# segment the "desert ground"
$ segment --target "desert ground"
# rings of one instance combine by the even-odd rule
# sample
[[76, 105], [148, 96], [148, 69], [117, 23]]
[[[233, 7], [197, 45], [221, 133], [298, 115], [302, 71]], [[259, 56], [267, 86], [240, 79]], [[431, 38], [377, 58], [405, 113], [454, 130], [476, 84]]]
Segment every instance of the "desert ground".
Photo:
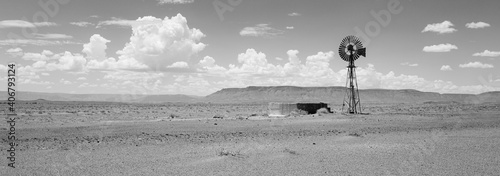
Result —
[[280, 117], [268, 117], [266, 104], [213, 104], [205, 103], [183, 104], [176, 103], [156, 104], [88, 102], [24, 101], [17, 104], [18, 118], [16, 122], [16, 168], [7, 167], [7, 119], [4, 111], [0, 125], [0, 157], [0, 175], [500, 175], [500, 104], [489, 103], [481, 104], [467, 104], [439, 102], [431, 102], [415, 104], [365, 104], [364, 111], [370, 115], [345, 115], [338, 113], [340, 105], [333, 105], [335, 113], [326, 113]]

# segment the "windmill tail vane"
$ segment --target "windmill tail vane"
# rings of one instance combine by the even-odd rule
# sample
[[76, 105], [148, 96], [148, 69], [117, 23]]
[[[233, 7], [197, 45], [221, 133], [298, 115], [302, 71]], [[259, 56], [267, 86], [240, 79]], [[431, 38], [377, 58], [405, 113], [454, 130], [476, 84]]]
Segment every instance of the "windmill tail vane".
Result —
[[355, 69], [356, 69], [354, 62], [356, 60], [361, 56], [366, 57], [366, 48], [364, 48], [361, 42], [358, 37], [354, 36], [347, 36], [341, 41], [339, 48], [339, 56], [345, 61], [349, 63], [347, 67], [348, 68], [347, 72], [346, 87], [346, 93], [343, 100], [342, 112], [351, 114], [355, 114], [362, 113], [361, 104], [358, 87], [356, 73]]

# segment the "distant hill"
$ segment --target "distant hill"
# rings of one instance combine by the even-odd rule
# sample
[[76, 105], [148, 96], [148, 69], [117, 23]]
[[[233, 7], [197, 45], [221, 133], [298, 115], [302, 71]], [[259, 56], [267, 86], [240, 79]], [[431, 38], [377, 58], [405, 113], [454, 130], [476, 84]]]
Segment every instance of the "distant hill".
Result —
[[[341, 103], [344, 97], [346, 89], [343, 87], [299, 87], [287, 86], [265, 87], [259, 87], [251, 86], [246, 88], [231, 88], [223, 89], [204, 98], [205, 101], [212, 102], [246, 103], [257, 102], [314, 102]], [[471, 103], [496, 102], [500, 102], [500, 92], [489, 92], [477, 95], [469, 94], [442, 94], [430, 92], [423, 92], [409, 89], [401, 90], [371, 89], [367, 89], [365, 90], [359, 90], [362, 103], [413, 103], [436, 102], [448, 102]]]
[[[292, 103], [301, 102], [305, 103], [310, 102], [320, 102], [341, 104], [345, 94], [346, 89], [343, 87], [303, 87], [285, 86], [263, 87], [250, 86], [245, 88], [226, 88], [204, 97], [184, 95], [154, 95], [100, 94], [75, 94], [53, 93], [21, 92], [17, 92], [16, 97], [19, 100], [58, 101], [91, 101], [114, 102], [160, 103], [165, 102], [176, 102], [191, 103], [200, 102], [223, 103], [256, 103], [279, 102], [288, 102]], [[476, 95], [472, 94], [443, 94], [431, 92], [423, 92], [409, 89], [399, 90], [373, 89], [359, 90], [362, 103], [414, 103], [437, 102], [476, 103], [495, 102], [500, 104], [500, 91], [494, 92], [488, 92]], [[0, 91], [0, 100], [7, 100], [7, 93], [4, 91]]]
[[[76, 94], [54, 93], [25, 92], [16, 92], [16, 100], [26, 100], [49, 101], [92, 101], [115, 102], [126, 102], [149, 103], [174, 102], [194, 102], [199, 101], [202, 97], [191, 96], [185, 95], [141, 95], [119, 94]], [[0, 91], [0, 100], [7, 100], [7, 92], [3, 91]]]

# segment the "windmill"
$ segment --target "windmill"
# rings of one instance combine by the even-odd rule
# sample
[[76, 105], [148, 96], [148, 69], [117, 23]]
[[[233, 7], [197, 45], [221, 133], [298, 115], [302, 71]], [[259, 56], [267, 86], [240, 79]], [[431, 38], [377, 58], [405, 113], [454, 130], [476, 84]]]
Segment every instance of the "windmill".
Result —
[[[358, 37], [354, 36], [347, 36], [341, 41], [339, 49], [339, 56], [345, 61], [349, 63], [347, 71], [346, 89], [346, 93], [343, 101], [342, 112], [346, 112], [352, 114], [356, 114], [361, 113], [361, 105], [358, 88], [355, 69], [356, 69], [354, 62], [356, 60], [361, 56], [366, 57], [366, 48], [364, 48], [361, 42]], [[347, 105], [346, 111], [344, 111], [344, 107]]]

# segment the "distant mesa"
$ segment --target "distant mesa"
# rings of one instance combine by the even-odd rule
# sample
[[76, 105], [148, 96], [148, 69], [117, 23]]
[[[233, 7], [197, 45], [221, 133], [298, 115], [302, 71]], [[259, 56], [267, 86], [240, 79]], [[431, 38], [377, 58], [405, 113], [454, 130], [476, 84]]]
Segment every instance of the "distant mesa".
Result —
[[[155, 103], [267, 103], [273, 102], [288, 103], [315, 103], [322, 102], [332, 104], [341, 104], [345, 94], [346, 87], [307, 87], [285, 86], [251, 86], [244, 88], [225, 88], [206, 96], [176, 95], [139, 95], [103, 94], [75, 94], [53, 93], [25, 92], [19, 92], [16, 96], [16, 100], [42, 101], [84, 101], [107, 102]], [[472, 104], [493, 102], [494, 103], [500, 103], [500, 91], [482, 93], [477, 95], [471, 94], [443, 94], [432, 92], [423, 92], [411, 89], [394, 90], [382, 89], [360, 89], [361, 104], [368, 103], [418, 103], [443, 102], [474, 103]], [[0, 91], [0, 100], [7, 100], [7, 93], [4, 91]]]

